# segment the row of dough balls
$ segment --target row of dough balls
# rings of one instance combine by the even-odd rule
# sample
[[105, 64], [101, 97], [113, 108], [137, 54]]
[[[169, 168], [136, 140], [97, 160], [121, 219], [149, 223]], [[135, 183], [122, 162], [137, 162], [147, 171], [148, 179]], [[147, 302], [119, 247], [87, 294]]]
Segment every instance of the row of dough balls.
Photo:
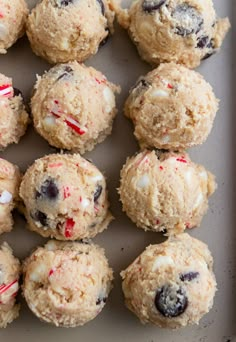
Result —
[[[33, 165], [29, 167], [22, 180], [18, 167], [0, 158], [0, 233], [11, 231], [13, 224], [11, 212], [15, 205], [25, 215], [29, 229], [45, 237], [55, 238], [59, 240], [71, 240], [91, 238], [106, 229], [113, 218], [110, 212], [105, 177], [91, 162], [83, 158], [78, 154], [51, 154], [35, 161]], [[162, 153], [146, 150], [128, 159], [121, 172], [121, 178], [119, 191], [123, 209], [131, 219], [140, 228], [157, 232], [164, 232], [168, 235], [182, 233], [185, 229], [189, 229], [200, 225], [202, 219], [208, 208], [208, 199], [216, 189], [215, 177], [202, 166], [192, 162], [187, 154], [171, 152]]]
[[38, 3], [29, 16], [27, 6], [24, 0], [2, 0], [0, 8], [1, 13], [0, 24], [0, 53], [4, 53], [24, 32], [26, 23], [26, 32], [34, 52], [51, 63], [60, 63], [72, 60], [83, 61], [98, 51], [99, 46], [103, 44], [113, 29], [114, 16], [116, 11], [118, 22], [128, 31], [131, 38], [136, 45], [141, 57], [148, 62], [154, 65], [164, 62], [177, 62], [191, 68], [197, 67], [203, 59], [207, 58], [219, 49], [230, 26], [228, 18], [222, 19], [217, 18], [212, 0], [141, 0], [133, 1], [129, 9], [123, 10], [120, 5], [121, 0], [43, 0]]
[[[112, 287], [113, 273], [105, 256], [103, 249], [89, 241], [71, 242], [62, 242], [51, 240], [43, 247], [38, 247], [23, 263], [22, 267], [17, 259], [13, 257], [12, 251], [5, 242], [0, 249], [0, 262], [1, 266], [0, 281], [0, 328], [5, 326], [19, 315], [19, 304], [15, 304], [15, 298], [19, 289], [19, 278], [22, 270], [23, 276], [22, 292], [30, 309], [41, 321], [64, 327], [73, 327], [83, 325], [93, 319], [102, 311]], [[210, 252], [204, 243], [185, 234], [181, 234], [176, 237], [172, 237], [162, 244], [151, 245], [125, 270], [121, 274], [123, 281], [122, 286], [126, 305], [139, 318], [142, 323], [151, 323], [164, 328], [178, 328], [197, 323], [211, 309], [216, 289], [216, 282], [213, 270], [213, 260]]]
[[[199, 73], [174, 63], [165, 63], [139, 79], [131, 90], [125, 105], [124, 114], [133, 121], [135, 129], [134, 133], [139, 142], [141, 148], [149, 148], [181, 150], [203, 143], [210, 133], [218, 107], [218, 101], [211, 87]], [[56, 65], [37, 80], [31, 101], [31, 108], [34, 126], [38, 133], [48, 141], [50, 145], [75, 152], [83, 153], [94, 148], [96, 144], [102, 142], [111, 133], [113, 121], [117, 112], [115, 97], [115, 93], [120, 91], [119, 87], [109, 82], [103, 74], [91, 67], [87, 67], [77, 62]], [[25, 131], [29, 120], [25, 108], [22, 95], [19, 90], [13, 88], [11, 79], [0, 74], [0, 109], [1, 113], [0, 134], [0, 148], [4, 148], [13, 142], [17, 143]]]

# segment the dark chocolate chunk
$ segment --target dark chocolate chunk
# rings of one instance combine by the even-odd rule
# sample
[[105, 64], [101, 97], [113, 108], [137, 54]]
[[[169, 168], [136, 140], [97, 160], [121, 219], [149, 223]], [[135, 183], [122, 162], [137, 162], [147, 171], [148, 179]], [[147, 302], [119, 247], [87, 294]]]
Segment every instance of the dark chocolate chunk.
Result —
[[144, 79], [140, 79], [130, 90], [130, 92], [135, 91], [139, 92], [138, 93], [150, 87], [151, 85], [148, 81]]
[[102, 0], [97, 0], [97, 1], [99, 4], [101, 8], [102, 15], [105, 15], [105, 8], [104, 4]]
[[186, 273], [180, 275], [180, 280], [184, 282], [185, 281], [189, 281], [189, 282], [197, 278], [198, 278], [199, 274], [199, 272], [190, 272]]
[[73, 4], [74, 1], [72, 0], [62, 0], [58, 2], [58, 5], [64, 7], [69, 6], [67, 5]]
[[65, 67], [62, 74], [58, 77], [56, 81], [59, 81], [61, 79], [70, 77], [73, 73], [73, 69], [69, 66], [65, 66]]
[[142, 8], [144, 12], [151, 13], [160, 9], [166, 2], [166, 0], [144, 0], [142, 4]]
[[39, 192], [37, 190], [36, 195], [36, 199], [40, 198], [45, 199], [45, 198], [50, 200], [54, 200], [58, 197], [59, 191], [59, 190], [55, 182], [52, 178], [50, 178], [46, 180], [42, 185]]
[[45, 213], [44, 215], [44, 213], [40, 211], [36, 211], [36, 212], [32, 214], [31, 212], [31, 217], [36, 221], [41, 223], [42, 226], [47, 226], [47, 217]]
[[155, 298], [155, 305], [157, 310], [165, 317], [172, 318], [177, 317], [184, 313], [188, 305], [188, 299], [184, 290], [184, 289], [179, 286], [166, 285], [157, 291]]
[[[176, 22], [177, 22], [175, 30], [176, 34], [180, 35], [184, 37], [194, 33], [198, 33], [201, 29], [203, 24], [203, 19], [198, 11], [193, 7], [186, 3], [185, 3], [178, 5], [173, 12], [172, 15]], [[191, 23], [190, 25], [188, 24]]]
[[101, 195], [103, 189], [101, 185], [98, 185], [96, 188], [94, 195], [94, 202], [98, 202], [97, 201]]
[[99, 297], [96, 302], [96, 305], [100, 305], [102, 303], [106, 303], [107, 299], [107, 297], [101, 297], [103, 298]]
[[203, 37], [199, 37], [197, 45], [198, 48], [202, 49], [207, 46], [207, 45], [209, 42], [209, 37], [207, 36], [201, 36]]

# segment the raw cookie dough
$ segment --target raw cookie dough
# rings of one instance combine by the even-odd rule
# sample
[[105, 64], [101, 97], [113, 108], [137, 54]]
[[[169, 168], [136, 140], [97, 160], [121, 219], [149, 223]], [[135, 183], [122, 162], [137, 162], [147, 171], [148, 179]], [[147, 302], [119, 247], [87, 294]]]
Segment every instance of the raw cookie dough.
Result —
[[91, 67], [87, 67], [76, 62], [72, 62], [67, 64], [58, 65], [54, 67], [42, 77], [39, 78], [35, 86], [35, 92], [31, 101], [31, 105], [35, 128], [50, 144], [59, 148], [77, 151], [81, 153], [92, 150], [96, 144], [101, 142], [111, 133], [113, 120], [117, 112], [116, 108], [114, 92], [119, 91], [119, 88], [109, 82], [103, 74]]
[[148, 73], [145, 77], [141, 77], [131, 91], [125, 105], [125, 112], [126, 116], [132, 119], [134, 123], [135, 129], [134, 133], [140, 144], [141, 148], [156, 147], [154, 148], [165, 149], [182, 150], [203, 143], [208, 136], [212, 128], [214, 119], [218, 108], [218, 101], [215, 96], [211, 87], [200, 74], [183, 66], [172, 63], [162, 64], [156, 69]]
[[0, 158], [0, 234], [11, 231], [13, 226], [13, 221], [11, 212], [14, 208], [19, 200], [19, 196], [18, 194], [21, 177], [20, 172], [17, 166], [12, 164], [4, 159]]
[[18, 39], [24, 35], [25, 31], [25, 24], [28, 14], [28, 9], [25, 0], [1, 0], [0, 3], [0, 54], [4, 54], [7, 53], [7, 49], [11, 47]]
[[83, 61], [97, 53], [99, 46], [103, 44], [108, 37], [109, 33], [113, 33], [113, 27], [114, 13], [110, 8], [110, 0], [43, 0], [32, 10], [27, 22], [27, 34], [34, 52], [38, 55], [44, 58], [51, 63], [56, 63], [67, 62], [72, 60]]
[[53, 237], [59, 240], [73, 240], [93, 237], [98, 233], [106, 229], [112, 218], [108, 209], [109, 205], [107, 197], [106, 182], [102, 173], [90, 162], [81, 157], [80, 155], [53, 154], [37, 160], [26, 172], [20, 187], [20, 195], [25, 205], [25, 215], [29, 225], [29, 229], [34, 231], [45, 237]]
[[20, 305], [15, 303], [15, 298], [17, 294], [19, 287], [19, 283], [18, 283], [20, 275], [20, 263], [18, 259], [13, 256], [12, 251], [8, 244], [5, 241], [0, 247], [0, 328], [6, 328], [7, 324], [11, 323], [14, 319], [18, 317], [19, 313]]
[[124, 10], [113, 0], [118, 17], [119, 23], [128, 31], [131, 38], [135, 43], [142, 58], [153, 65], [157, 65], [162, 62], [174, 62], [183, 64], [190, 68], [195, 68], [200, 64], [201, 60], [208, 58], [220, 48], [226, 34], [230, 27], [228, 18], [221, 19], [217, 18], [213, 5], [212, 0], [143, 0], [133, 1], [129, 10]]
[[121, 179], [119, 191], [123, 209], [129, 217], [137, 226], [146, 230], [151, 230], [157, 232], [164, 231], [169, 235], [183, 232], [187, 228], [192, 228], [200, 225], [202, 219], [208, 208], [208, 198], [215, 191], [216, 185], [213, 175], [202, 166], [192, 162], [186, 153], [163, 153], [145, 150], [133, 157], [128, 159], [121, 172]]
[[113, 278], [112, 271], [105, 256], [103, 249], [96, 245], [92, 244], [85, 244], [81, 242], [67, 242], [49, 241], [44, 247], [40, 247], [25, 261], [23, 269], [24, 278], [23, 291], [24, 296], [30, 308], [35, 315], [43, 321], [53, 324], [57, 326], [70, 327], [80, 326], [95, 318], [102, 310], [105, 304], [112, 286], [111, 282]]
[[198, 324], [200, 319], [212, 308], [214, 296], [216, 291], [216, 282], [213, 270], [213, 260], [207, 245], [200, 241], [191, 237], [187, 234], [181, 234], [176, 237], [172, 237], [164, 243], [157, 245], [150, 245], [125, 271], [121, 272], [123, 283], [122, 285], [127, 307], [136, 314], [142, 323], [151, 323], [163, 328], [178, 328], [193, 324]]
[[2, 150], [10, 144], [14, 143], [18, 143], [20, 139], [25, 133], [29, 120], [28, 114], [25, 109], [24, 101], [21, 92], [17, 88], [13, 88], [12, 79], [1, 74], [0, 75], [0, 112], [1, 116], [0, 127], [0, 150]]

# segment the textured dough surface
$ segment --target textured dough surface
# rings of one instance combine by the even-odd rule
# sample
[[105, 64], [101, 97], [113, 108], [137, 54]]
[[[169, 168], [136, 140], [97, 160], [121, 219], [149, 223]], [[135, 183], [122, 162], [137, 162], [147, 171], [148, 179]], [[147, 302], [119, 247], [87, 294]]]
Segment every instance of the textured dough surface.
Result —
[[20, 275], [20, 263], [18, 259], [13, 256], [12, 251], [8, 244], [5, 241], [0, 247], [0, 328], [4, 328], [16, 318], [18, 317], [19, 313], [20, 305], [15, 303], [15, 298], [17, 294], [19, 287], [19, 283], [18, 283]]
[[28, 14], [28, 9], [25, 0], [1, 0], [0, 5], [0, 54], [5, 54], [10, 47], [25, 33], [25, 25]]
[[35, 161], [33, 165], [27, 170], [23, 178], [20, 188], [20, 194], [25, 206], [24, 212], [30, 229], [45, 237], [53, 237], [60, 240], [73, 240], [93, 237], [98, 233], [106, 229], [112, 218], [108, 209], [109, 205], [107, 197], [106, 182], [102, 173], [90, 162], [86, 160], [79, 155], [55, 154], [44, 157]]
[[33, 50], [35, 54], [44, 58], [51, 63], [58, 63], [67, 62], [72, 60], [83, 61], [92, 55], [96, 54], [99, 47], [113, 30], [114, 13], [110, 9], [110, 0], [74, 0], [70, 1], [58, 0], [43, 0], [37, 4], [29, 16], [27, 23], [27, 34]]
[[11, 231], [13, 227], [13, 221], [11, 212], [17, 204], [19, 200], [19, 196], [18, 194], [21, 177], [20, 172], [17, 166], [1, 158], [0, 159], [0, 234]]
[[10, 144], [14, 143], [18, 143], [20, 139], [25, 133], [27, 126], [29, 122], [29, 118], [28, 114], [25, 109], [24, 101], [21, 92], [17, 88], [13, 88], [12, 79], [1, 74], [0, 75], [0, 111], [1, 115], [0, 128], [0, 150], [2, 150]]
[[109, 82], [103, 74], [91, 67], [87, 67], [76, 62], [72, 62], [66, 64], [58, 65], [54, 67], [42, 77], [39, 77], [35, 87], [35, 92], [31, 101], [31, 105], [35, 128], [50, 144], [59, 148], [76, 151], [81, 153], [92, 150], [96, 144], [101, 142], [111, 133], [113, 120], [117, 112], [114, 93], [120, 89]]
[[104, 307], [110, 291], [113, 277], [112, 270], [109, 266], [103, 249], [96, 245], [79, 242], [75, 242], [71, 243], [67, 242], [49, 241], [44, 247], [40, 247], [25, 261], [23, 269], [24, 278], [23, 291], [24, 296], [31, 310], [37, 317], [46, 322], [51, 323], [57, 326], [72, 327], [83, 325], [97, 316]]
[[172, 63], [160, 64], [160, 66], [139, 79], [135, 86], [131, 91], [125, 105], [125, 112], [126, 116], [132, 119], [135, 129], [134, 133], [140, 144], [141, 148], [154, 147], [160, 149], [182, 150], [203, 143], [210, 133], [218, 106], [218, 101], [215, 96], [211, 87], [200, 74], [183, 66]]
[[119, 23], [128, 30], [130, 36], [136, 45], [141, 57], [152, 65], [157, 65], [163, 62], [174, 62], [185, 65], [189, 68], [195, 68], [200, 64], [201, 60], [208, 58], [220, 48], [226, 34], [230, 27], [230, 23], [228, 18], [221, 19], [216, 16], [212, 0], [143, 0], [133, 1], [130, 9], [123, 10], [119, 5], [120, 1], [113, 0], [113, 4], [117, 14]]
[[200, 241], [191, 237], [187, 234], [181, 234], [176, 237], [172, 237], [162, 244], [156, 245], [150, 245], [126, 270], [121, 273], [123, 280], [122, 286], [125, 297], [125, 301], [128, 308], [135, 313], [142, 323], [151, 323], [164, 328], [178, 328], [193, 324], [198, 324], [200, 319], [211, 309], [216, 289], [216, 282], [213, 270], [213, 260], [207, 245]]
[[186, 153], [162, 153], [146, 150], [133, 157], [128, 159], [121, 172], [121, 178], [119, 191], [123, 209], [132, 221], [139, 227], [145, 230], [160, 231], [164, 231], [169, 235], [183, 232], [187, 228], [189, 229], [200, 225], [202, 219], [208, 208], [208, 197], [215, 191], [216, 185], [213, 175], [202, 166], [192, 162]]

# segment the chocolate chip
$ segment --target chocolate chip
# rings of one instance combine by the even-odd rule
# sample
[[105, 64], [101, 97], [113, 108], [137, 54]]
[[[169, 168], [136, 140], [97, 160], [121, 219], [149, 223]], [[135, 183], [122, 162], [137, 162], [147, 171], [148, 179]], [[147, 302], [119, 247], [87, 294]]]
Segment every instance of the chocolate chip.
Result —
[[73, 69], [69, 66], [65, 66], [65, 67], [62, 74], [58, 77], [56, 81], [60, 81], [58, 80], [65, 78], [69, 78], [73, 73]]
[[37, 191], [36, 194], [36, 199], [41, 198], [45, 198], [50, 200], [54, 200], [58, 197], [59, 191], [59, 190], [53, 179], [49, 178], [43, 183], [40, 189], [40, 192]]
[[32, 214], [31, 212], [31, 217], [36, 221], [40, 222], [42, 226], [47, 226], [47, 217], [45, 213], [44, 215], [44, 213], [40, 211], [36, 211], [36, 212]]
[[109, 39], [110, 37], [110, 32], [109, 28], [107, 28], [104, 30], [108, 32], [108, 33], [106, 37], [102, 40], [99, 46], [99, 48], [105, 45]]
[[171, 318], [180, 316], [186, 309], [188, 305], [188, 300], [185, 292], [184, 289], [179, 286], [168, 285], [164, 285], [161, 289], [157, 291], [155, 298], [155, 305], [157, 310], [165, 317]]
[[201, 49], [203, 49], [207, 45], [209, 41], [209, 37], [207, 36], [203, 36], [198, 39], [197, 47]]
[[212, 50], [208, 52], [202, 59], [203, 60], [204, 60], [210, 57], [214, 54], [216, 53], [215, 44], [214, 46], [214, 41], [212, 38], [207, 45], [206, 48], [208, 48]]
[[99, 298], [101, 297], [99, 297], [96, 302], [96, 305], [100, 305], [102, 303], [106, 303], [107, 299], [107, 297]]
[[94, 195], [94, 202], [98, 202], [97, 201], [101, 195], [103, 189], [101, 185], [98, 185], [96, 188]]
[[61, 1], [57, 1], [58, 6], [62, 6], [65, 7], [71, 4], [73, 4], [73, 0], [59, 0]]
[[177, 23], [176, 26], [175, 30], [176, 34], [180, 35], [184, 37], [193, 33], [197, 33], [200, 31], [203, 24], [203, 19], [197, 10], [193, 7], [186, 3], [184, 3], [177, 6], [172, 14], [173, 17]]
[[13, 90], [14, 88], [14, 97], [17, 96], [21, 96], [23, 99], [23, 94], [22, 93], [19, 89], [14, 87]]
[[151, 13], [160, 9], [166, 2], [166, 0], [144, 0], [142, 6], [143, 11], [149, 13]]
[[130, 92], [135, 91], [139, 92], [138, 93], [150, 87], [151, 85], [148, 81], [144, 79], [140, 79], [130, 90]]
[[199, 272], [190, 272], [186, 273], [180, 275], [180, 280], [184, 282], [185, 281], [189, 281], [189, 282], [197, 278], [198, 278], [199, 274]]
[[106, 14], [105, 13], [105, 8], [104, 4], [102, 0], [97, 0], [97, 1], [99, 4], [101, 8], [102, 15]]

